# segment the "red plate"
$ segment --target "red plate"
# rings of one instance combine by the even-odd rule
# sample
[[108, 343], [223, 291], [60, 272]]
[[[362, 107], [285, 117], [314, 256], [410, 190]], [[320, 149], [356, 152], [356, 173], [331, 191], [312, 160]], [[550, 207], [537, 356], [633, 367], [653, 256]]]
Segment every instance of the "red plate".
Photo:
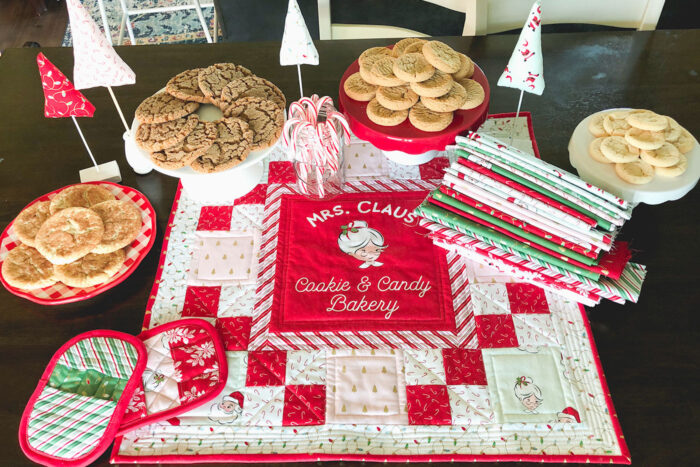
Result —
[[488, 111], [490, 96], [490, 88], [487, 79], [480, 67], [475, 63], [475, 70], [472, 78], [481, 84], [485, 93], [484, 102], [476, 108], [468, 110], [461, 110], [454, 112], [453, 122], [445, 129], [439, 132], [425, 132], [414, 127], [407, 119], [399, 125], [391, 127], [374, 124], [366, 115], [367, 102], [356, 101], [348, 97], [344, 90], [344, 82], [351, 75], [359, 71], [359, 65], [356, 60], [348, 68], [341, 79], [339, 91], [339, 110], [345, 114], [353, 134], [362, 140], [369, 142], [380, 149], [388, 151], [400, 151], [411, 154], [421, 154], [431, 150], [444, 150], [447, 145], [454, 143], [456, 136], [478, 128], [485, 121]]
[[[109, 182], [88, 182], [104, 187], [114, 194], [117, 199], [135, 203], [142, 213], [142, 227], [136, 239], [127, 247], [125, 261], [121, 268], [108, 282], [85, 288], [70, 287], [59, 282], [51, 286], [39, 289], [29, 290], [24, 290], [13, 287], [8, 284], [0, 271], [0, 281], [9, 292], [39, 304], [54, 305], [69, 303], [89, 299], [117, 285], [127, 278], [138, 266], [150, 250], [155, 240], [156, 234], [156, 217], [154, 209], [146, 197], [138, 191], [129, 187]], [[0, 237], [0, 265], [10, 251], [20, 243], [14, 232], [13, 221], [5, 229]], [[64, 187], [45, 195], [31, 202], [27, 207], [37, 202], [50, 200], [59, 192], [68, 187]]]

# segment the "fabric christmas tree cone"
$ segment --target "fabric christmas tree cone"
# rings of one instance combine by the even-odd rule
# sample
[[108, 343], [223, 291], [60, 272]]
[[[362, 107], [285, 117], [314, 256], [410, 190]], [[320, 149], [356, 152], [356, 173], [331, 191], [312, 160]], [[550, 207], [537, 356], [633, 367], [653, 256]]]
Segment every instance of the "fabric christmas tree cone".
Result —
[[105, 164], [98, 165], [75, 117], [92, 117], [96, 109], [86, 98], [55, 65], [48, 60], [43, 53], [38, 53], [37, 58], [37, 63], [40, 75], [42, 87], [45, 99], [44, 106], [44, 115], [48, 118], [60, 118], [71, 117], [81, 139], [94, 166], [80, 171], [81, 182], [98, 180], [121, 181], [119, 170], [115, 160]]
[[76, 89], [83, 89], [101, 86], [107, 88], [113, 100], [126, 131], [129, 132], [129, 128], [111, 87], [135, 83], [135, 74], [131, 69], [119, 56], [115, 51], [83, 5], [77, 0], [67, 0], [67, 4], [73, 39], [74, 67], [74, 80]]
[[536, 94], [541, 95], [545, 86], [543, 75], [543, 59], [541, 47], [541, 1], [537, 0], [532, 6], [527, 20], [520, 34], [517, 45], [512, 54], [507, 66], [498, 81], [498, 86], [509, 87]]
[[284, 66], [291, 65], [297, 65], [298, 74], [300, 89], [300, 97], [303, 97], [303, 88], [300, 68], [300, 64], [319, 65], [319, 59], [318, 53], [315, 47], [298, 4], [296, 0], [290, 0], [289, 2], [281, 48], [280, 51], [280, 64]]

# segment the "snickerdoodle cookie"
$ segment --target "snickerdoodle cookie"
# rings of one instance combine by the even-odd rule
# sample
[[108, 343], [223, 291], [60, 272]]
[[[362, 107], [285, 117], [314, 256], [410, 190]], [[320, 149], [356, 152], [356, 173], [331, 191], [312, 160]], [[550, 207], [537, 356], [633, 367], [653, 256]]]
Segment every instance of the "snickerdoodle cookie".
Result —
[[66, 264], [74, 261], [84, 256], [100, 244], [104, 231], [104, 225], [99, 215], [93, 210], [80, 207], [71, 207], [59, 211], [44, 222], [37, 234], [35, 240], [36, 249], [53, 264]]

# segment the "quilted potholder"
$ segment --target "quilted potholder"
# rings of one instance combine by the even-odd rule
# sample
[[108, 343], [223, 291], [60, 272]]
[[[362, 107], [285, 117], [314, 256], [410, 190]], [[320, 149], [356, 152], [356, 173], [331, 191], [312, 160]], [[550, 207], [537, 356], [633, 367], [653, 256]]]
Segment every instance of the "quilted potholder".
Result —
[[138, 385], [146, 364], [146, 351], [141, 341], [133, 336], [114, 331], [96, 330], [76, 336], [61, 347], [51, 359], [25, 409], [20, 424], [19, 439], [22, 450], [33, 461], [46, 465], [77, 466], [88, 465], [103, 453], [114, 439], [126, 408]]
[[228, 368], [224, 347], [217, 331], [210, 323], [202, 319], [189, 318], [168, 323], [143, 332], [138, 337], [146, 347], [147, 362], [141, 383], [133, 394], [119, 429], [120, 434], [157, 421], [168, 419], [197, 407], [209, 401], [222, 390], [227, 380]]

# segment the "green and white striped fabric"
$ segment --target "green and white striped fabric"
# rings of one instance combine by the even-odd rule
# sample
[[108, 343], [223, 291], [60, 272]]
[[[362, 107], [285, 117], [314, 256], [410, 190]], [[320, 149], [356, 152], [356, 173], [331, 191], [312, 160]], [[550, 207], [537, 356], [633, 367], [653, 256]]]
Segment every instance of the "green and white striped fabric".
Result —
[[27, 433], [29, 446], [46, 454], [66, 459], [73, 459], [88, 453], [95, 447], [106, 429], [112, 414], [116, 406], [116, 402], [77, 395], [61, 391], [47, 386], [36, 401], [28, 421]]
[[59, 363], [71, 368], [86, 369], [92, 369], [111, 376], [128, 379], [131, 375], [138, 360], [138, 355], [134, 347], [119, 339], [100, 337], [94, 337], [79, 341], [68, 349], [59, 359]]

